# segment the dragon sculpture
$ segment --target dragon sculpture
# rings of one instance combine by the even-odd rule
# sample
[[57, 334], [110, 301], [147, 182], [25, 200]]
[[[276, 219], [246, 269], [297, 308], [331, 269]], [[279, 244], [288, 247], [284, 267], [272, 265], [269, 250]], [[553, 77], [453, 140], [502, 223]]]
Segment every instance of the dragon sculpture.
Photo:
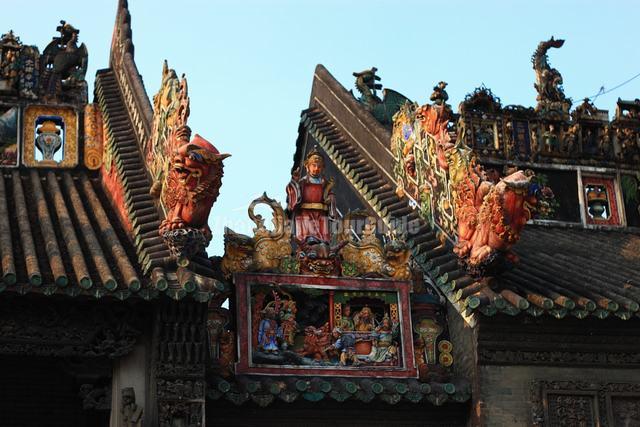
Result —
[[[291, 239], [291, 229], [290, 224], [280, 203], [270, 198], [264, 193], [261, 197], [254, 200], [248, 208], [249, 217], [256, 225], [253, 238], [225, 228], [225, 253], [222, 259], [221, 265], [224, 275], [229, 279], [233, 273], [251, 271], [274, 271], [278, 269], [283, 259], [291, 256], [292, 252]], [[260, 215], [255, 213], [255, 207], [260, 204], [264, 204], [270, 207], [272, 211], [273, 230], [268, 230], [264, 224], [264, 218]]]
[[[347, 242], [341, 251], [342, 261], [353, 266], [355, 275], [373, 277], [384, 277], [399, 280], [410, 280], [413, 276], [410, 266], [410, 258], [411, 252], [405, 242], [399, 239], [393, 239], [383, 246], [381, 242], [375, 235], [375, 218], [368, 215], [366, 211], [358, 210], [347, 213], [343, 218], [341, 241]], [[354, 221], [364, 223], [362, 234], [357, 240], [353, 237], [357, 234], [353, 227]]]
[[550, 66], [547, 53], [552, 48], [559, 48], [563, 46], [564, 40], [551, 38], [547, 41], [540, 42], [532, 57], [533, 68], [535, 72], [536, 76], [535, 88], [538, 93], [537, 98], [538, 103], [536, 110], [542, 112], [551, 112], [556, 111], [568, 114], [569, 109], [572, 103], [570, 99], [565, 96], [562, 86], [563, 82], [562, 76], [558, 70]]
[[361, 96], [357, 98], [374, 117], [382, 124], [390, 127], [393, 123], [393, 116], [408, 99], [401, 94], [393, 90], [387, 88], [383, 90], [383, 100], [377, 94], [377, 90], [382, 90], [382, 85], [376, 82], [381, 79], [376, 73], [378, 68], [373, 68], [359, 72], [354, 72], [353, 75], [356, 79], [355, 85], [357, 90]]

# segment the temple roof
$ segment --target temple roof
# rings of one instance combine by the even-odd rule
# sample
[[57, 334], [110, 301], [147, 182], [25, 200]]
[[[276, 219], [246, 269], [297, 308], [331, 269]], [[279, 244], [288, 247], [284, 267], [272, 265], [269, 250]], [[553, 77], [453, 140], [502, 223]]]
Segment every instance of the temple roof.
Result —
[[[87, 54], [84, 44], [78, 49], [78, 63], [63, 64], [76, 80], [58, 82], [62, 75], [29, 73], [30, 67], [39, 65], [37, 47], [19, 47], [25, 61], [16, 62], [19, 74], [26, 76], [18, 82], [11, 76], [0, 76], [3, 119], [2, 175], [0, 179], [0, 253], [2, 257], [0, 288], [23, 293], [112, 296], [122, 299], [136, 295], [148, 299], [163, 293], [178, 300], [188, 295], [203, 302], [226, 291], [227, 286], [218, 280], [203, 247], [189, 259], [180, 263], [159, 231], [166, 209], [152, 193], [152, 185], [162, 181], [149, 170], [149, 160], [141, 151], [150, 137], [153, 111], [133, 58], [133, 47], [127, 1], [119, 1], [109, 67], [97, 72], [93, 103], [87, 103], [85, 76]], [[61, 20], [60, 33], [43, 53], [43, 59], [63, 54], [66, 44], [74, 48], [75, 39], [66, 40], [78, 30]]]
[[307, 132], [315, 139], [373, 212], [393, 228], [396, 220], [406, 219], [402, 225], [414, 227], [406, 242], [413, 248], [414, 258], [460, 312], [466, 316], [478, 313], [493, 315], [499, 312], [514, 315], [521, 313], [534, 316], [545, 314], [560, 318], [570, 315], [581, 319], [590, 315], [602, 319], [612, 314], [625, 320], [638, 315], [640, 299], [639, 236], [632, 231], [591, 229], [549, 225], [527, 225], [515, 250], [521, 260], [511, 270], [491, 279], [469, 276], [461, 265], [451, 242], [419, 216], [408, 197], [396, 194], [392, 168], [393, 160], [389, 148], [390, 132], [378, 123], [352, 95], [343, 88], [323, 66], [319, 65], [315, 72], [310, 108], [302, 112], [300, 132], [294, 162], [300, 159]]
[[2, 260], [2, 289], [22, 293], [65, 294], [74, 296], [82, 294], [98, 297], [109, 295], [122, 299], [140, 291], [144, 296], [151, 296], [148, 288], [142, 284], [141, 272], [132, 257], [133, 248], [117, 220], [111, 214], [106, 196], [96, 179], [86, 172], [56, 171], [15, 171], [4, 173], [0, 183], [0, 217], [7, 219], [0, 221], [0, 228]]

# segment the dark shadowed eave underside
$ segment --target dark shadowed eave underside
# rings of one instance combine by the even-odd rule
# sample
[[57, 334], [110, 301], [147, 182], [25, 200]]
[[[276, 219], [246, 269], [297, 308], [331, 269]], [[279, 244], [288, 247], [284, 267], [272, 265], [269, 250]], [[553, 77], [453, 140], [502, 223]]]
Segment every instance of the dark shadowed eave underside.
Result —
[[[409, 199], [397, 197], [391, 173], [392, 158], [377, 146], [379, 139], [391, 140], [389, 133], [379, 126], [373, 126], [365, 120], [351, 121], [351, 127], [370, 128], [370, 137], [359, 137], [353, 129], [346, 129], [335, 118], [348, 113], [359, 119], [362, 115], [370, 115], [331, 75], [324, 67], [319, 66], [316, 71], [314, 85], [322, 85], [328, 89], [323, 93], [314, 89], [311, 108], [302, 112], [300, 131], [309, 133], [321, 146], [332, 161], [378, 216], [392, 227], [394, 218], [406, 218], [418, 232], [409, 236], [408, 243], [412, 247], [414, 258], [458, 310], [467, 317], [477, 312], [490, 316], [503, 312], [513, 316], [523, 313], [533, 316], [545, 314], [560, 318], [570, 315], [581, 319], [591, 315], [601, 319], [611, 316], [627, 319], [640, 315], [640, 237], [631, 233], [538, 226], [527, 226], [515, 250], [521, 258], [521, 262], [492, 283], [470, 277], [461, 268], [449, 242], [439, 240], [438, 236], [410, 205]], [[328, 97], [340, 99], [333, 111], [327, 111], [330, 100], [322, 101]], [[375, 156], [367, 151], [370, 145], [375, 151]], [[304, 138], [300, 137], [297, 145], [304, 143]], [[385, 166], [388, 170], [381, 171], [379, 166]], [[297, 147], [296, 154], [303, 152]]]
[[291, 403], [297, 400], [305, 400], [314, 402], [322, 400], [334, 400], [340, 402], [348, 400], [355, 400], [367, 403], [375, 400], [391, 404], [395, 404], [404, 401], [414, 403], [430, 403], [437, 406], [450, 402], [461, 403], [470, 399], [470, 386], [464, 379], [445, 383], [433, 382], [422, 382], [412, 379], [339, 378], [331, 377], [262, 377], [242, 376], [230, 381], [218, 377], [214, 379], [207, 393], [209, 400], [225, 399], [239, 406], [250, 401], [262, 406], [267, 406], [277, 400]]

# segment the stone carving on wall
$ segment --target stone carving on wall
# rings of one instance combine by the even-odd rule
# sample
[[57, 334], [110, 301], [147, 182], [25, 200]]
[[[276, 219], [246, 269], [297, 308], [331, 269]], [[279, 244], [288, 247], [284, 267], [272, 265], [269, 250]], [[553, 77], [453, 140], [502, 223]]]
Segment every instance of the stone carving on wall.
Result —
[[532, 423], [534, 427], [551, 426], [592, 426], [611, 427], [640, 425], [640, 384], [624, 383], [603, 383], [580, 381], [555, 381], [535, 380], [531, 385]]
[[204, 398], [205, 385], [204, 381], [195, 380], [195, 381], [178, 379], [176, 380], [169, 380], [159, 379], [157, 382], [157, 396], [161, 399], [172, 399], [183, 400], [200, 399]]
[[203, 427], [203, 402], [193, 402], [185, 401], [168, 404], [169, 403], [161, 403], [159, 406], [159, 427], [174, 427], [178, 426], [191, 427]]
[[105, 411], [111, 409], [111, 394], [112, 390], [110, 385], [100, 387], [93, 384], [89, 384], [85, 383], [80, 386], [80, 390], [78, 395], [82, 400], [82, 406], [84, 410], [90, 410]]
[[122, 389], [122, 405], [121, 410], [122, 418], [121, 427], [142, 427], [143, 423], [143, 408], [136, 404], [135, 390], [131, 387]]
[[99, 307], [84, 305], [38, 304], [14, 300], [2, 305], [0, 312], [0, 353], [8, 355], [29, 354], [43, 356], [58, 356], [103, 357], [116, 358], [128, 353], [132, 350], [140, 333], [139, 322], [135, 314], [125, 309], [117, 310], [113, 307]]
[[181, 426], [202, 426], [204, 411], [205, 364], [208, 344], [207, 333], [207, 306], [196, 302], [184, 301], [177, 303], [168, 301], [159, 307], [156, 321], [159, 325], [158, 338], [158, 362], [155, 374], [156, 379], [159, 420], [159, 425], [168, 427]]

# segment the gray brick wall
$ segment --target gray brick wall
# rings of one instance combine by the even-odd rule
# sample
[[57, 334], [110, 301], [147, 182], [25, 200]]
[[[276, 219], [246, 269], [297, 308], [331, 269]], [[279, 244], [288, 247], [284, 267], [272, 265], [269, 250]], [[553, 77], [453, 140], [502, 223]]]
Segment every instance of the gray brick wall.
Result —
[[610, 382], [631, 383], [640, 383], [640, 370], [634, 369], [578, 368], [515, 366], [479, 366], [480, 390], [479, 398], [483, 409], [483, 424], [488, 427], [528, 427], [532, 424], [530, 387], [533, 380], [560, 381], [585, 381], [606, 383]]

